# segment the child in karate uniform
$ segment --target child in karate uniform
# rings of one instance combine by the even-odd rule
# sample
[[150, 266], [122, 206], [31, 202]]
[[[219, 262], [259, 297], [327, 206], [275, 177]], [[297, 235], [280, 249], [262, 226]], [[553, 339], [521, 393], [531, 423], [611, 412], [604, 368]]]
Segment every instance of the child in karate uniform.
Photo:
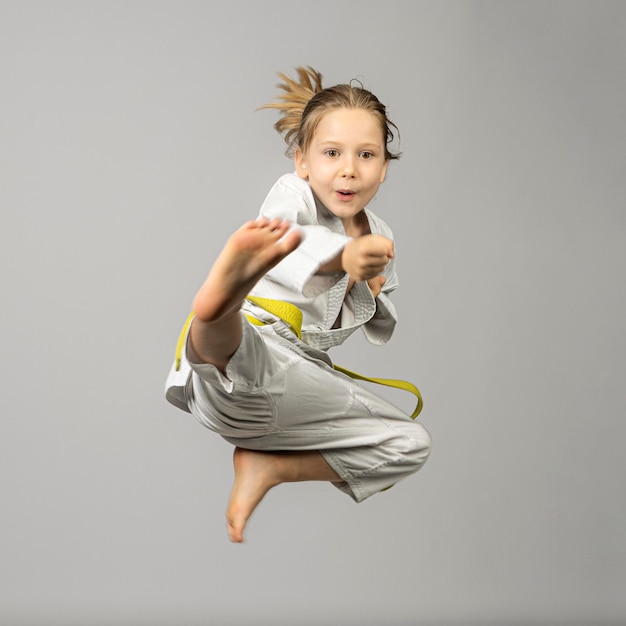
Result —
[[366, 208], [383, 182], [390, 160], [398, 157], [388, 149], [394, 134], [383, 103], [361, 86], [343, 84], [323, 89], [320, 74], [311, 68], [299, 68], [297, 81], [281, 74], [283, 95], [267, 107], [283, 112], [275, 128], [285, 136], [296, 170], [280, 178], [270, 191], [256, 220], [246, 223], [231, 236], [195, 297], [192, 320], [181, 336], [179, 356], [165, 386], [168, 399], [233, 444], [235, 478], [226, 513], [229, 539], [241, 543], [246, 522], [268, 490], [283, 482], [326, 480], [359, 502], [417, 471], [428, 458], [431, 440], [425, 429], [402, 411], [335, 369], [326, 350], [341, 343], [360, 327], [370, 342], [381, 345], [390, 339], [398, 317], [389, 296], [398, 285], [392, 232], [383, 220]]

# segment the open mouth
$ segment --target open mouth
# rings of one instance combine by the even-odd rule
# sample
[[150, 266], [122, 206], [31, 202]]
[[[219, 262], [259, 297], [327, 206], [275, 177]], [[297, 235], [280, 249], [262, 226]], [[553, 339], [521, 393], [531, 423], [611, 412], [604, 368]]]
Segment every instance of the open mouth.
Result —
[[340, 197], [347, 199], [351, 198], [355, 195], [355, 191], [345, 190], [338, 190], [337, 193]]

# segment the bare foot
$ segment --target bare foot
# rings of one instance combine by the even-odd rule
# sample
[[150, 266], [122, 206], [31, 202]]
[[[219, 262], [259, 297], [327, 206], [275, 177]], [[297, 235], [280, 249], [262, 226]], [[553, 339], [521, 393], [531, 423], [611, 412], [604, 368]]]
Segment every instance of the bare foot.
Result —
[[238, 543], [243, 542], [243, 531], [249, 517], [265, 495], [271, 488], [282, 482], [278, 477], [278, 456], [271, 453], [235, 448], [233, 460], [235, 473], [235, 477], [226, 513], [228, 534], [231, 541]]
[[277, 218], [270, 220], [263, 218], [245, 224], [232, 235], [215, 262], [205, 282], [196, 296], [194, 303], [194, 311], [197, 317], [205, 322], [215, 322], [232, 311], [239, 310], [244, 299], [261, 277], [296, 248], [300, 243], [300, 234], [296, 231], [288, 232], [291, 223]]
[[243, 541], [243, 531], [250, 516], [266, 494], [271, 488], [284, 482], [294, 482], [314, 480], [321, 481], [340, 482], [341, 479], [328, 464], [322, 455], [317, 451], [285, 452], [264, 452], [235, 448], [233, 460], [234, 462], [235, 478], [226, 513], [228, 533], [231, 541], [239, 543]]

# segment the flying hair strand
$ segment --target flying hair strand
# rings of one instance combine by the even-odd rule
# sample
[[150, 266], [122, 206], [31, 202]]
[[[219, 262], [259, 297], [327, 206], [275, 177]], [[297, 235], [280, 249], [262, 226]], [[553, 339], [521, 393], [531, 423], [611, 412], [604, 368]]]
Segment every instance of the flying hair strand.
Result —
[[283, 135], [286, 143], [291, 146], [300, 129], [303, 113], [308, 103], [314, 95], [322, 91], [322, 74], [311, 67], [297, 67], [298, 80], [294, 80], [282, 72], [277, 73], [279, 77], [283, 82], [276, 84], [284, 93], [277, 95], [277, 102], [272, 102], [262, 106], [258, 109], [277, 109], [282, 113], [281, 117], [274, 125], [275, 130]]

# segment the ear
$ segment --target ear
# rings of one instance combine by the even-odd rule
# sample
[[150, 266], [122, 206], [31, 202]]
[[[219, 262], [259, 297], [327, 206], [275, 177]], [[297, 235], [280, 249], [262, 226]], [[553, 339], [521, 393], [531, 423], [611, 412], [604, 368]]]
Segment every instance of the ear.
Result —
[[297, 174], [302, 178], [306, 180], [309, 177], [306, 160], [304, 154], [300, 148], [301, 147], [296, 147], [294, 153], [294, 162]]
[[381, 184], [385, 181], [387, 169], [389, 164], [389, 159], [387, 159], [384, 164], [383, 168], [382, 169], [380, 182]]

